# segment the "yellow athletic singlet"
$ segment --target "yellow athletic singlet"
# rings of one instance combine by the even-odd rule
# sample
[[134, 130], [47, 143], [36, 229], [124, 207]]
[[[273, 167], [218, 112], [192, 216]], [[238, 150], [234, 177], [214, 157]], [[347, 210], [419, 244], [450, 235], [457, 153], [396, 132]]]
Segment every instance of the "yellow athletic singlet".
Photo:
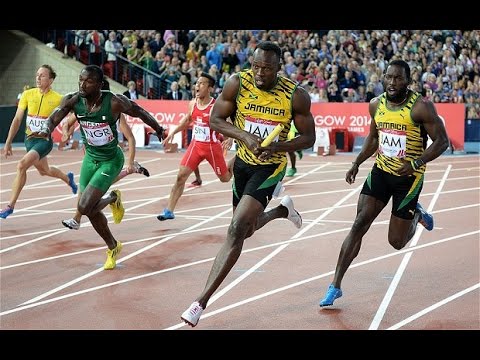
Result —
[[60, 105], [63, 96], [57, 92], [51, 89], [46, 94], [42, 94], [39, 88], [33, 88], [23, 92], [19, 102], [18, 107], [24, 110], [28, 109], [26, 120], [26, 126], [25, 131], [27, 138], [32, 132], [36, 132], [42, 129], [46, 122], [46, 120], [56, 107]]
[[[421, 94], [415, 92], [411, 92], [410, 97], [406, 104], [401, 108], [397, 110], [392, 110], [387, 107], [385, 93], [381, 96], [374, 118], [379, 137], [378, 136], [379, 146], [375, 162], [378, 168], [394, 175], [398, 175], [397, 170], [403, 165], [403, 161], [409, 161], [417, 159], [423, 152], [426, 146], [427, 135], [425, 129], [420, 125], [415, 123], [411, 117], [411, 109]], [[424, 174], [426, 166], [425, 165], [417, 170], [417, 174]]]
[[[292, 104], [293, 94], [297, 86], [295, 82], [283, 76], [277, 76], [277, 82], [273, 89], [266, 91], [258, 89], [255, 84], [252, 70], [238, 72], [240, 80], [239, 91], [236, 102], [237, 108], [233, 122], [234, 126], [259, 136], [264, 139], [270, 134], [278, 123], [282, 123], [285, 126], [283, 130], [274, 141], [285, 141], [290, 128], [290, 124], [292, 120]], [[271, 158], [262, 162], [250, 151], [242, 141], [237, 141], [237, 151], [236, 155], [245, 162], [252, 165], [279, 164], [287, 161], [286, 152], [280, 152], [273, 154]]]

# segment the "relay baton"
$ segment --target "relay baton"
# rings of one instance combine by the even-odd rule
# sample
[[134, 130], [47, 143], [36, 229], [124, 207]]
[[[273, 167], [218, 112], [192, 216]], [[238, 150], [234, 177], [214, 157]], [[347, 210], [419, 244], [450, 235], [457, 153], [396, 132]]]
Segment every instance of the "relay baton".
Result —
[[261, 147], [265, 147], [271, 144], [271, 143], [280, 133], [284, 128], [284, 125], [280, 123], [279, 123], [269, 135], [265, 138], [261, 144]]

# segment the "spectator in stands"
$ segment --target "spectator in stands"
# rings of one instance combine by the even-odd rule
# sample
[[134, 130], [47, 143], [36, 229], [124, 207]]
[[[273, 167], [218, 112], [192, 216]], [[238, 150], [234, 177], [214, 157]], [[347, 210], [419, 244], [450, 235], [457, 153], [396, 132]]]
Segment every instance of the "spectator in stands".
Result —
[[315, 103], [320, 102], [320, 97], [319, 90], [318, 88], [314, 86], [310, 86], [308, 89], [309, 95], [312, 103]]
[[325, 103], [329, 101], [326, 89], [321, 88], [321, 89], [318, 90], [319, 94], [319, 97], [318, 102]]
[[218, 82], [221, 76], [219, 68], [214, 64], [213, 64], [208, 71], [209, 74]]
[[[151, 51], [150, 52], [150, 47], [148, 43], [144, 43], [142, 54], [139, 59], [139, 63], [143, 68], [152, 72], [155, 72], [156, 63]], [[144, 71], [143, 78], [144, 89], [144, 93], [148, 93], [151, 88], [153, 88], [154, 83], [153, 78], [155, 76], [147, 71]]]
[[122, 38], [121, 42], [122, 46], [122, 50], [121, 55], [126, 58], [127, 57], [127, 53], [128, 49], [130, 46], [129, 37], [126, 36]]
[[376, 95], [374, 96], [378, 96], [383, 93], [384, 89], [383, 84], [381, 83], [377, 74], [372, 74], [369, 82], [373, 84], [373, 93]]
[[438, 87], [437, 80], [437, 76], [436, 78], [435, 74], [432, 74], [428, 75], [426, 80], [424, 84], [424, 88], [425, 87], [432, 90], [433, 92], [437, 91]]
[[291, 56], [287, 56], [286, 63], [284, 66], [284, 70], [287, 76], [290, 77], [291, 74], [297, 71], [297, 66], [295, 62], [295, 58], [294, 57], [290, 55]]
[[[196, 66], [197, 62], [190, 60], [189, 62], [188, 60], [187, 74], [186, 74], [191, 87], [192, 88], [196, 82], [197, 78], [196, 77]], [[183, 73], [183, 68], [182, 70], [182, 75]]]
[[183, 94], [179, 90], [178, 82], [177, 81], [173, 81], [170, 86], [170, 90], [167, 94], [166, 100], [182, 100]]
[[[128, 47], [126, 55], [127, 55], [127, 59], [131, 62], [135, 63], [135, 64], [139, 63], [139, 60], [142, 54], [142, 50], [138, 47], [138, 39], [137, 41], [136, 39], [131, 42], [129, 47]], [[132, 70], [136, 68], [131, 66]]]
[[320, 91], [320, 89], [327, 90], [329, 84], [328, 80], [329, 79], [325, 77], [325, 72], [327, 76], [329, 76], [328, 72], [325, 71], [320, 68], [319, 67], [319, 71], [317, 72], [314, 84]]
[[374, 90], [374, 85], [373, 83], [369, 83], [366, 88], [366, 97], [365, 101], [368, 102], [374, 98], [375, 97]]
[[127, 83], [128, 90], [122, 93], [128, 98], [132, 100], [134, 100], [139, 99], [139, 95], [136, 89], [136, 85], [135, 81], [132, 80]]
[[[343, 87], [356, 88], [341, 83], [345, 77], [344, 72], [350, 71], [358, 86], [367, 85], [374, 73], [380, 79], [382, 75], [381, 69], [393, 59], [405, 59], [412, 67], [412, 89], [414, 80], [424, 83], [428, 74], [433, 73], [442, 84], [438, 84], [440, 101], [451, 101], [451, 93], [455, 79], [461, 80], [466, 74], [471, 82], [479, 72], [477, 55], [480, 48], [478, 42], [478, 31], [416, 31], [402, 30], [380, 31], [334, 30], [324, 31], [321, 39], [310, 31], [224, 30], [192, 30], [188, 32], [179, 30], [169, 30], [165, 32], [165, 39], [171, 38], [171, 64], [182, 68], [181, 73], [185, 74], [184, 66], [193, 70], [201, 63], [203, 67], [202, 71], [208, 72], [210, 68], [207, 60], [198, 61], [198, 57], [205, 55], [211, 44], [216, 42], [216, 48], [226, 60], [222, 63], [225, 68], [219, 68], [219, 75], [225, 73], [231, 74], [237, 72], [234, 67], [249, 68], [252, 64], [246, 59], [249, 53], [248, 43], [255, 44], [262, 39], [275, 38], [282, 49], [284, 62], [287, 57], [293, 54], [297, 55], [295, 79], [302, 84], [306, 76], [311, 85], [311, 73], [307, 65], [312, 61], [317, 61], [319, 72], [323, 72], [325, 81], [336, 73], [340, 92]], [[117, 30], [118, 40], [138, 40], [137, 48], [141, 47], [140, 42], [151, 43], [157, 36], [155, 30]], [[143, 72], [136, 67], [131, 68], [127, 66], [119, 68], [123, 83], [136, 79], [143, 79]], [[164, 97], [170, 86], [160, 80], [154, 84], [156, 98]], [[239, 63], [233, 67], [229, 64], [230, 48], [234, 48]], [[191, 56], [188, 49], [190, 41], [195, 45], [198, 56]], [[88, 50], [79, 59], [88, 64]], [[190, 71], [191, 85], [197, 80], [194, 73]], [[220, 92], [221, 82], [218, 75], [216, 93]], [[466, 81], [459, 89], [465, 91], [467, 87]], [[142, 93], [146, 93], [137, 82], [138, 90]], [[166, 64], [159, 74], [170, 65]], [[375, 90], [376, 94], [384, 90]], [[317, 88], [323, 87], [318, 83]]]
[[352, 74], [356, 81], [357, 86], [366, 86], [366, 78], [365, 74], [361, 71], [361, 67], [359, 65], [358, 61], [353, 60], [350, 64], [351, 64], [351, 70]]
[[179, 44], [176, 43], [175, 35], [169, 30], [167, 30], [164, 35], [165, 43], [165, 44], [163, 48], [165, 55], [168, 55], [173, 58], [174, 52], [179, 50]]
[[157, 54], [157, 52], [161, 50], [165, 44], [160, 33], [161, 32], [156, 32], [154, 36], [154, 39], [149, 42], [150, 49], [152, 54]]
[[81, 51], [86, 49], [85, 38], [86, 40], [87, 30], [76, 30], [75, 35], [75, 40], [74, 42], [76, 47]]
[[141, 51], [143, 55], [143, 49], [145, 44], [148, 44], [149, 40], [147, 38], [147, 34], [145, 30], [135, 30], [135, 34], [137, 35], [137, 46]]
[[[165, 60], [166, 57], [163, 50], [160, 50], [156, 52], [155, 57], [155, 63], [154, 72], [160, 75], [165, 70], [168, 63]], [[170, 57], [167, 58], [170, 59]]]
[[86, 44], [89, 45], [89, 63], [94, 64], [99, 66], [103, 63], [102, 54], [102, 49], [105, 43], [105, 39], [103, 34], [97, 30], [90, 30], [86, 37]]
[[430, 75], [435, 75], [432, 71], [432, 66], [427, 64], [426, 69], [421, 76], [421, 82], [424, 83], [427, 81]]
[[[242, 45], [239, 41], [235, 45], [235, 52], [237, 57], [239, 61], [238, 63], [240, 66], [245, 63], [245, 62], [247, 58], [247, 51]], [[235, 72], [234, 70], [233, 72]]]
[[357, 88], [356, 97], [356, 101], [359, 102], [366, 102], [366, 87], [364, 86], [360, 86]]
[[217, 69], [221, 69], [222, 67], [222, 63], [223, 59], [222, 54], [218, 51], [216, 42], [212, 42], [209, 49], [206, 54], [207, 64], [208, 62], [208, 67], [207, 71], [209, 70], [212, 65], [216, 65]]
[[182, 100], [189, 100], [192, 98], [192, 94], [190, 89], [191, 87], [186, 75], [181, 75], [179, 80], [178, 83], [178, 91], [182, 94], [181, 97]]
[[117, 63], [117, 54], [121, 54], [123, 49], [121, 44], [117, 41], [115, 31], [110, 31], [108, 39], [105, 43], [105, 50], [107, 54], [107, 60], [105, 64], [104, 62], [103, 68], [107, 76], [113, 79], [116, 79]]
[[346, 88], [355, 89], [358, 87], [356, 82], [356, 78], [351, 75], [353, 74], [349, 71], [345, 71], [343, 79], [340, 80], [339, 83], [340, 90], [342, 91]]
[[129, 80], [138, 79], [142, 78], [141, 75], [141, 69], [134, 64], [139, 64], [140, 59], [143, 51], [142, 49], [138, 47], [138, 42], [136, 34], [132, 37], [133, 39], [127, 49], [126, 54], [127, 60], [129, 61], [128, 66], [125, 66], [125, 70], [127, 71], [126, 75], [127, 75]]
[[227, 50], [227, 54], [223, 56], [223, 65], [222, 72], [226, 72], [231, 73], [235, 67], [235, 66], [239, 64], [239, 60], [236, 53], [234, 45], [230, 45]]
[[186, 52], [186, 60], [188, 61], [192, 60], [195, 62], [197, 62], [198, 61], [200, 57], [199, 54], [196, 49], [196, 45], [193, 41], [189, 43], [189, 47], [187, 51]]
[[341, 92], [339, 88], [337, 78], [337, 74], [333, 73], [330, 78], [329, 84], [327, 89], [329, 102], [342, 102], [343, 100], [341, 94]]
[[355, 90], [356, 89], [348, 88], [344, 88], [342, 91], [342, 98], [344, 103], [347, 102], [351, 103], [356, 102], [357, 102], [358, 96]]
[[161, 74], [160, 78], [162, 79], [164, 88], [163, 97], [164, 99], [168, 98], [168, 95], [171, 91], [171, 84], [174, 82], [178, 82], [179, 78], [180, 78], [181, 74], [180, 72], [176, 70], [175, 66], [171, 65], [169, 65], [167, 69]]
[[194, 68], [195, 67], [191, 68], [190, 67], [191, 62], [193, 65], [194, 61], [192, 60], [189, 61], [185, 60], [181, 63], [180, 70], [180, 74], [186, 77], [187, 82], [189, 87], [190, 87], [191, 80], [192, 74], [190, 71], [194, 72]]
[[206, 55], [201, 55], [200, 58], [200, 62], [197, 66], [201, 68], [201, 72], [207, 72], [207, 74], [210, 67], [207, 60]]

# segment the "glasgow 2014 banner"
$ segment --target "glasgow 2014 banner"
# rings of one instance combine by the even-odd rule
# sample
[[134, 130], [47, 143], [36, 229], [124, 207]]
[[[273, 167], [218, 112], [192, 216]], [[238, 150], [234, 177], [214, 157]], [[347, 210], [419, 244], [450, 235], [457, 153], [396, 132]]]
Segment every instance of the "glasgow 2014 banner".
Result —
[[[348, 135], [348, 143], [353, 145], [355, 136], [368, 136], [371, 120], [368, 110], [368, 103], [313, 103], [311, 109], [314, 119], [316, 128], [325, 128], [330, 131], [345, 130]], [[177, 125], [186, 113], [188, 109], [188, 101], [176, 100], [137, 100], [138, 104], [150, 112], [159, 123], [166, 128], [171, 128]], [[454, 104], [436, 103], [435, 106], [440, 117], [444, 122], [453, 148], [460, 151], [464, 149], [465, 109], [464, 104]], [[144, 124], [140, 119], [127, 116], [127, 121], [130, 126]], [[61, 124], [55, 130], [53, 134], [54, 142], [59, 142], [61, 138]], [[137, 146], [143, 146], [137, 140]], [[183, 141], [181, 146], [186, 147]]]

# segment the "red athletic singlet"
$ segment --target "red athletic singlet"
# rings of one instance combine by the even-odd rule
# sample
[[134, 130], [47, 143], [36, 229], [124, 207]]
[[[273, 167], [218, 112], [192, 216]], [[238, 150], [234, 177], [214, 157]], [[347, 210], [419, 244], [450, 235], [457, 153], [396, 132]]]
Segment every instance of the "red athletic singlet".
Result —
[[189, 167], [192, 171], [196, 169], [201, 161], [206, 160], [210, 163], [217, 176], [221, 176], [227, 173], [228, 171], [223, 153], [223, 149], [219, 137], [222, 135], [210, 129], [210, 112], [216, 99], [211, 98], [211, 100], [205, 108], [200, 109], [196, 100], [191, 116], [193, 124], [192, 140], [186, 151], [180, 165]]
[[215, 99], [211, 97], [211, 100], [208, 104], [203, 110], [198, 107], [198, 102], [196, 101], [192, 111], [191, 117], [193, 122], [192, 140], [205, 143], [215, 142], [219, 142], [218, 137], [218, 133], [210, 129], [210, 113], [214, 103], [215, 103]]

